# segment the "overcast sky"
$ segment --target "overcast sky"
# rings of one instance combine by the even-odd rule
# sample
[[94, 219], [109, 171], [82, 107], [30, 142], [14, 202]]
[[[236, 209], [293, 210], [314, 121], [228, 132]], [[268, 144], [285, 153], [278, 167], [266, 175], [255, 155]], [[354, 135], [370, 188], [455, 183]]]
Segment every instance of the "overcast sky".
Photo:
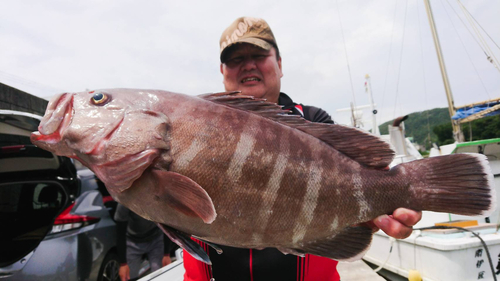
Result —
[[[349, 107], [353, 99], [358, 106], [368, 104], [368, 96], [365, 92], [365, 75], [370, 74], [374, 100], [377, 105], [379, 124], [404, 114], [439, 107], [448, 107], [423, 0], [407, 0], [363, 1], [359, 0], [299, 1], [294, 0], [278, 1], [261, 0], [247, 1], [105, 1], [101, 0], [71, 1], [39, 1], [3, 0], [0, 5], [0, 81], [35, 95], [47, 98], [59, 92], [121, 87], [166, 90], [193, 95], [224, 91], [219, 66], [219, 39], [223, 30], [239, 16], [263, 17], [270, 25], [277, 39], [283, 61], [282, 91], [290, 95], [295, 101], [321, 107], [329, 112], [337, 122], [350, 124], [350, 113], [336, 110]], [[500, 97], [500, 73], [486, 58], [482, 50], [460, 20], [467, 21], [455, 0], [431, 0], [456, 106]], [[467, 9], [496, 42], [500, 45], [500, 0], [461, 0]], [[496, 57], [500, 59], [500, 50], [483, 33]], [[364, 112], [365, 119], [370, 120], [369, 110]], [[365, 129], [371, 128], [371, 121], [367, 121]]]

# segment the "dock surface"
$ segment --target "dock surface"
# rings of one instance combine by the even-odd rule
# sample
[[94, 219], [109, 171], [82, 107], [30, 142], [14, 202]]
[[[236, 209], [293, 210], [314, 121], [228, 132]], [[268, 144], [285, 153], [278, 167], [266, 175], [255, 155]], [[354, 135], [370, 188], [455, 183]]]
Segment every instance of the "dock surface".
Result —
[[342, 281], [385, 281], [385, 279], [380, 276], [376, 273], [375, 273], [373, 269], [361, 260], [353, 262], [339, 262], [337, 268], [340, 275]]

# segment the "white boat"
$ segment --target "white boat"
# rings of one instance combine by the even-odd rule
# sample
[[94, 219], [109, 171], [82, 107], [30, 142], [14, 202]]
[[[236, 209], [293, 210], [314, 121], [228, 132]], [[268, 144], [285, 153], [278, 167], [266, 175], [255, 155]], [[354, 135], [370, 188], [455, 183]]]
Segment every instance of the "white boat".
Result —
[[[389, 237], [381, 231], [375, 233], [371, 249], [366, 253], [364, 260], [377, 266], [392, 280], [416, 280], [435, 281], [478, 280], [497, 280], [497, 275], [500, 275], [500, 235], [497, 228], [500, 218], [500, 209], [497, 203], [497, 207], [489, 217], [481, 216], [462, 216], [450, 214], [423, 211], [423, 217], [414, 229], [433, 226], [437, 223], [446, 223], [450, 225], [463, 223], [476, 225], [466, 227], [467, 231], [461, 230], [427, 230], [423, 231], [415, 230], [408, 239], [396, 240]], [[467, 117], [462, 117], [458, 120], [452, 120], [454, 138], [457, 142], [437, 148], [431, 150], [430, 157], [459, 153], [480, 153], [487, 156], [494, 176], [494, 184], [497, 197], [500, 193], [500, 138], [468, 142], [463, 142], [463, 136], [460, 131], [460, 123], [469, 122], [496, 111], [500, 108], [500, 99], [486, 101], [486, 110], [475, 112]], [[437, 52], [449, 105], [450, 115], [454, 116], [457, 109], [454, 105], [453, 100], [437, 34], [435, 28], [430, 3], [426, 0], [426, 6]], [[470, 231], [476, 233], [484, 242], [474, 235]], [[474, 103], [471, 108], [478, 105]]]
[[[409, 274], [418, 271], [425, 281], [488, 280], [495, 280], [493, 275], [500, 275], [500, 235], [497, 228], [500, 217], [500, 206], [498, 206], [489, 217], [481, 216], [463, 216], [459, 215], [424, 211], [422, 219], [414, 228], [429, 227], [441, 222], [472, 221], [477, 221], [478, 225], [466, 228], [479, 234], [487, 246], [492, 262], [491, 267], [487, 256], [487, 252], [480, 240], [470, 233], [457, 230], [438, 230], [414, 231], [410, 237], [398, 241], [389, 237], [384, 233], [380, 231], [374, 234], [372, 246], [365, 256], [364, 260], [384, 269], [386, 275], [392, 275], [393, 280], [407, 280]], [[500, 194], [500, 138], [494, 139], [450, 144], [431, 151], [430, 157], [456, 153], [481, 153], [487, 156], [494, 176], [494, 183], [497, 195]]]

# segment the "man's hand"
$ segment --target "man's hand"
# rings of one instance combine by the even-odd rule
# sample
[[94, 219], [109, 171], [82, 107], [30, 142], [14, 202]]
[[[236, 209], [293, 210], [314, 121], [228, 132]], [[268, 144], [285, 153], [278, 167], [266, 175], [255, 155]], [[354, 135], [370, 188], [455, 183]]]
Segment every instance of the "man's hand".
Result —
[[130, 278], [130, 270], [128, 265], [126, 263], [125, 265], [121, 265], [119, 269], [119, 274], [121, 281], [128, 281]]
[[422, 212], [419, 212], [408, 209], [403, 208], [399, 208], [394, 211], [392, 215], [384, 215], [380, 216], [373, 220], [365, 223], [372, 228], [374, 233], [380, 229], [390, 236], [398, 239], [402, 239], [406, 238], [411, 235], [412, 231], [412, 227], [421, 220], [422, 216]]
[[162, 267], [167, 265], [171, 263], [171, 259], [169, 255], [164, 255], [163, 259], [162, 260]]

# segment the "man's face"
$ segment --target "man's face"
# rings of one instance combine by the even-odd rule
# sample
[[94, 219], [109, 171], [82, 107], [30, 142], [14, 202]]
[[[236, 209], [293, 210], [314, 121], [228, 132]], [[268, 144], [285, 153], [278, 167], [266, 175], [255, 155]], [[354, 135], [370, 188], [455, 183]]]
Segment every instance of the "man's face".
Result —
[[242, 43], [231, 47], [232, 49], [228, 50], [227, 58], [225, 62], [221, 64], [221, 72], [223, 75], [223, 82], [226, 91], [241, 91], [243, 94], [266, 99], [277, 104], [280, 91], [280, 80], [282, 76], [281, 59], [276, 59], [276, 51], [273, 47], [268, 51], [251, 44]]

